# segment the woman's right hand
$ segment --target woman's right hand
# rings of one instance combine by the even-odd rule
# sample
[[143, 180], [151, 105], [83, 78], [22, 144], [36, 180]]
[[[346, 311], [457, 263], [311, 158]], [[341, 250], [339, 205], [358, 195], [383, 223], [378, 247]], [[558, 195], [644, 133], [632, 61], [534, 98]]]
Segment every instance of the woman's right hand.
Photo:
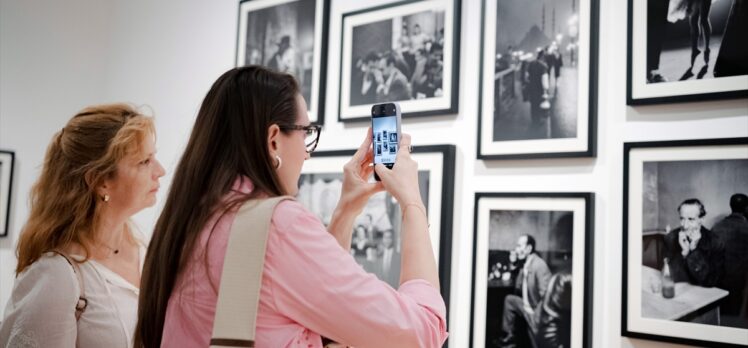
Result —
[[413, 203], [423, 205], [419, 189], [418, 174], [418, 163], [412, 159], [410, 152], [411, 136], [403, 133], [394, 165], [391, 170], [382, 164], [376, 164], [375, 170], [384, 186], [385, 190], [392, 194], [399, 203], [401, 207]]

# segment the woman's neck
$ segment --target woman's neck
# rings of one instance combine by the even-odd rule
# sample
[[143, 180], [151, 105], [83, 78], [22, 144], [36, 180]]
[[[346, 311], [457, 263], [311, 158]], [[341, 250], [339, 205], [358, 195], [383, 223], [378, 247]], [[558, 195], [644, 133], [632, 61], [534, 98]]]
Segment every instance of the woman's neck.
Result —
[[101, 214], [96, 228], [97, 232], [96, 235], [97, 240], [95, 242], [97, 246], [101, 246], [112, 249], [116, 249], [121, 247], [129, 240], [127, 234], [128, 233], [127, 226], [128, 216], [121, 214], [116, 214], [110, 211], [104, 210]]

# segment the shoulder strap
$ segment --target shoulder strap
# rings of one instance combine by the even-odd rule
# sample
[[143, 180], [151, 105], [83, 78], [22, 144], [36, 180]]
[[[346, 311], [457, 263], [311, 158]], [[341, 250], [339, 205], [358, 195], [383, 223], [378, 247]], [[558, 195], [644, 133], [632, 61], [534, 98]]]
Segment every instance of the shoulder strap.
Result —
[[254, 347], [256, 317], [258, 308], [268, 231], [275, 206], [283, 200], [294, 200], [289, 196], [281, 196], [268, 199], [251, 200], [243, 204], [238, 211], [231, 229], [222, 272], [210, 347]]
[[75, 307], [75, 313], [76, 321], [78, 321], [87, 307], [88, 301], [85, 295], [85, 289], [84, 282], [80, 268], [77, 262], [71, 259], [68, 255], [63, 252], [59, 250], [54, 250], [55, 253], [61, 256], [70, 264], [77, 279], [80, 291], [78, 300]]

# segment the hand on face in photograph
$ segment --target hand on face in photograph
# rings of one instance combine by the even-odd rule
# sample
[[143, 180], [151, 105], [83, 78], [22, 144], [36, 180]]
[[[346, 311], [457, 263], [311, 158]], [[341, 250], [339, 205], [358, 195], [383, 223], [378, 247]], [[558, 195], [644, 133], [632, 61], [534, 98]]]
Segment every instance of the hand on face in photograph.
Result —
[[411, 138], [409, 134], [403, 134], [401, 137], [400, 147], [396, 157], [395, 164], [391, 170], [382, 164], [376, 164], [375, 169], [381, 180], [386, 190], [392, 194], [402, 207], [409, 203], [423, 204], [419, 190], [418, 177], [418, 164], [412, 158], [409, 150], [411, 142]]
[[689, 243], [689, 248], [691, 251], [695, 250], [701, 238], [701, 231], [700, 229], [697, 229], [693, 230], [688, 230], [686, 233], [688, 239], [690, 244]]
[[384, 186], [379, 182], [369, 183], [368, 179], [373, 173], [374, 168], [369, 165], [373, 160], [372, 135], [372, 130], [370, 126], [363, 142], [351, 159], [344, 167], [344, 171], [342, 189], [338, 207], [344, 207], [347, 212], [359, 215], [363, 210], [372, 195], [383, 190]]
[[681, 252], [684, 257], [687, 256], [691, 249], [690, 248], [690, 242], [688, 238], [687, 233], [684, 231], [680, 231], [678, 234], [678, 241], [681, 248]]
[[690, 251], [692, 251], [696, 249], [701, 238], [701, 232], [699, 228], [695, 230], [690, 230], [680, 231], [678, 237], [678, 241], [680, 245], [682, 253], [684, 257], [688, 255]]

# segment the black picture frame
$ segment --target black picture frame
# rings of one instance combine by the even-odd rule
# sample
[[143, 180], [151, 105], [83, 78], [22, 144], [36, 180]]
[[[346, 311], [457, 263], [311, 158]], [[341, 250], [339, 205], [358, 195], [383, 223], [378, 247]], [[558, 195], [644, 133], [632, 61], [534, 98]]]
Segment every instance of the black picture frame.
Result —
[[[376, 103], [387, 102], [396, 102], [400, 104], [403, 118], [414, 118], [437, 115], [454, 114], [458, 113], [459, 95], [459, 86], [461, 15], [461, 0], [406, 0], [350, 12], [343, 14], [341, 28], [341, 58], [339, 79], [338, 118], [339, 122], [360, 122], [369, 120], [371, 106]], [[382, 100], [353, 105], [351, 101], [351, 73], [354, 65], [352, 37], [354, 28], [350, 23], [354, 21], [361, 22], [361, 26], [388, 20], [398, 19], [428, 11], [445, 11], [443, 26], [443, 40], [441, 57], [442, 80], [439, 84], [442, 94], [428, 97], [424, 99], [394, 100]], [[433, 36], [431, 45], [438, 40]], [[365, 54], [360, 54], [358, 58], [365, 58]], [[394, 51], [390, 46], [387, 50]]]
[[[508, 210], [512, 213], [523, 212], [571, 211], [574, 223], [570, 225], [573, 238], [572, 256], [572, 265], [583, 267], [581, 281], [573, 276], [577, 271], [572, 268], [572, 289], [570, 336], [570, 347], [592, 347], [594, 251], [594, 216], [595, 194], [590, 192], [475, 192], [471, 309], [469, 347], [489, 346], [486, 326], [488, 322], [485, 306], [481, 309], [477, 305], [488, 303], [489, 290], [488, 275], [479, 276], [482, 271], [488, 273], [489, 253], [489, 224], [491, 210]], [[482, 210], [489, 216], [484, 224], [480, 219]], [[574, 293], [576, 285], [581, 283], [582, 294]], [[503, 284], [511, 290], [515, 285], [512, 281], [511, 285]], [[494, 334], [498, 336], [499, 328], [492, 328]], [[584, 227], [576, 227], [577, 222], [583, 222]], [[584, 259], [574, 263], [575, 257]], [[573, 214], [584, 215], [574, 218]], [[576, 320], [575, 314], [582, 316]], [[500, 279], [501, 283], [508, 279]], [[582, 299], [575, 303], [574, 299]], [[537, 250], [542, 253], [539, 245]], [[575, 240], [582, 237], [582, 241]], [[485, 334], [479, 337], [480, 332]]]
[[14, 171], [15, 153], [12, 151], [4, 150], [0, 150], [0, 237], [7, 237], [9, 234], [9, 224], [12, 204], [13, 178]]
[[[572, 1], [570, 21], [561, 21], [567, 30], [561, 29], [549, 38], [535, 26], [530, 28], [523, 38], [502, 38], [502, 45], [508, 45], [505, 53], [499, 60], [497, 33], [498, 18], [497, 11], [499, 0], [482, 0], [479, 99], [479, 112], [477, 134], [477, 158], [484, 160], [589, 157], [596, 157], [599, 18], [599, 0]], [[531, 121], [531, 93], [524, 79], [524, 72], [537, 55], [534, 50], [526, 53], [524, 48], [512, 44], [530, 46], [532, 41], [548, 43], [548, 47], [556, 46], [561, 58], [556, 60], [563, 65], [555, 67], [555, 85], [548, 85], [550, 108], [544, 112], [545, 116]], [[568, 112], [570, 105], [563, 96], [565, 79], [572, 82], [571, 76], [575, 79], [576, 97], [568, 97], [575, 102], [576, 119], [572, 122], [560, 121], [553, 124], [554, 112]], [[539, 20], [548, 17], [550, 12], [556, 17], [556, 7], [548, 9], [544, 5], [538, 15]], [[529, 5], [523, 3], [519, 13], [511, 16], [521, 16], [530, 11]], [[500, 88], [498, 102], [496, 96], [497, 83]], [[569, 14], [560, 10], [567, 5], [559, 6], [559, 13]], [[560, 86], [558, 72], [566, 69], [565, 73], [560, 74]], [[513, 86], [507, 88], [507, 82]]]
[[[661, 62], [663, 48], [664, 36], [677, 31], [683, 31], [687, 26], [671, 23], [664, 18], [658, 23], [653, 24], [649, 22], [649, 12], [668, 14], [668, 3], [664, 2], [664, 8], [657, 9], [656, 5], [647, 3], [648, 0], [628, 0], [627, 55], [627, 93], [626, 97], [627, 105], [646, 105], [744, 98], [748, 97], [748, 74], [727, 77], [702, 79], [714, 68], [713, 60], [711, 68], [707, 67], [702, 76], [692, 81], [689, 76], [687, 81], [679, 81], [687, 75], [682, 75], [680, 70], [676, 73], [667, 73], [668, 82], [662, 83], [648, 83], [648, 45], [650, 25], [657, 26], [653, 32], [665, 33], [660, 38], [658, 61]], [[689, 53], [686, 46], [685, 57], [679, 58], [681, 70], [688, 67]], [[716, 60], [719, 54], [719, 47], [711, 47], [712, 54], [711, 58]], [[730, 6], [730, 2], [726, 1], [714, 5], [716, 6]], [[667, 69], [674, 69], [672, 59], [666, 59], [672, 64]], [[696, 59], [697, 64], [702, 59], [703, 55], [699, 55]], [[696, 64], [689, 69], [694, 72]], [[714, 29], [721, 27], [713, 23]], [[719, 8], [724, 16], [724, 8]], [[727, 20], [723, 15], [719, 18]], [[674, 57], [670, 52], [668, 57]], [[687, 17], [684, 22], [689, 22]]]
[[[439, 241], [437, 258], [440, 282], [440, 290], [449, 312], [450, 286], [452, 254], [453, 216], [454, 205], [448, 204], [454, 200], [456, 146], [452, 145], [427, 145], [413, 147], [412, 156], [419, 164], [419, 171], [432, 171], [436, 174], [432, 177], [440, 176], [441, 186], [429, 186], [429, 192], [439, 195], [429, 194], [426, 204], [428, 212], [432, 242], [437, 236]], [[326, 174], [331, 173], [342, 175], [344, 164], [352, 157], [356, 149], [345, 150], [317, 151], [312, 153], [311, 159], [307, 160], [302, 171], [302, 175], [320, 173]], [[302, 198], [298, 200], [303, 204], [308, 205]], [[438, 210], [430, 211], [437, 205], [439, 206]], [[314, 212], [314, 208], [307, 206]]]
[[[267, 57], [268, 53], [265, 47], [279, 44], [283, 42], [283, 37], [290, 38], [291, 48], [295, 46], [294, 42], [301, 42], [295, 37], [311, 33], [313, 42], [310, 53], [308, 48], [302, 52], [294, 52], [294, 66], [300, 66], [295, 72], [291, 72], [299, 83], [299, 88], [307, 103], [310, 121], [314, 124], [324, 125], [326, 93], [327, 63], [330, 0], [241, 0], [239, 4], [238, 11], [236, 53], [236, 67], [252, 64], [256, 64], [270, 67], [269, 61], [273, 56]], [[274, 35], [280, 38], [279, 42], [270, 39], [265, 27], [257, 33], [262, 47], [252, 52], [259, 52], [260, 57], [247, 52], [250, 45], [247, 39], [250, 30], [248, 17], [251, 12], [258, 12], [259, 17], [266, 21], [270, 18], [290, 18], [280, 10], [286, 8], [292, 4], [302, 4], [313, 3], [313, 30], [309, 31], [297, 28], [293, 33], [288, 32], [290, 26], [284, 24]], [[299, 24], [304, 20], [304, 24], [310, 24], [305, 22], [310, 17], [308, 11], [301, 13], [296, 13], [297, 19], [290, 23]], [[272, 13], [276, 16], [270, 16], [266, 11], [277, 7], [279, 13]], [[260, 62], [250, 62], [258, 58]]]
[[[718, 218], [726, 211], [730, 215], [729, 199], [735, 188], [745, 190], [748, 194], [748, 181], [741, 181], [730, 176], [740, 177], [740, 173], [730, 172], [729, 167], [748, 173], [748, 137], [732, 138], [639, 142], [624, 143], [623, 196], [623, 240], [621, 330], [622, 336], [682, 344], [713, 347], [744, 347], [748, 342], [748, 328], [730, 327], [688, 321], [718, 310], [721, 303], [728, 292], [716, 286], [703, 287], [687, 282], [682, 283], [675, 279], [675, 295], [688, 292], [694, 293], [694, 289], [701, 290], [700, 303], [687, 310], [672, 316], [666, 315], [663, 303], [654, 303], [652, 299], [659, 299], [662, 283], [657, 281], [662, 274], [655, 263], [668, 254], [664, 246], [666, 235], [681, 229], [669, 227], [679, 225], [677, 212], [681, 202], [691, 198], [698, 198], [706, 208], [707, 217]], [[707, 171], [711, 182], [719, 182], [723, 189], [712, 187], [708, 188], [692, 184]], [[671, 222], [663, 229], [659, 229], [661, 217], [660, 210], [664, 211]], [[658, 271], [654, 276], [645, 274], [650, 268]], [[661, 183], [671, 183], [665, 188], [660, 188]], [[681, 173], [676, 180], [672, 175], [676, 172]], [[703, 226], [709, 223], [710, 229], [715, 224], [705, 221]], [[655, 313], [647, 307], [659, 308]], [[656, 219], [648, 215], [659, 214]], [[726, 177], [714, 177], [715, 173]], [[654, 286], [648, 283], [656, 283], [661, 285]]]

